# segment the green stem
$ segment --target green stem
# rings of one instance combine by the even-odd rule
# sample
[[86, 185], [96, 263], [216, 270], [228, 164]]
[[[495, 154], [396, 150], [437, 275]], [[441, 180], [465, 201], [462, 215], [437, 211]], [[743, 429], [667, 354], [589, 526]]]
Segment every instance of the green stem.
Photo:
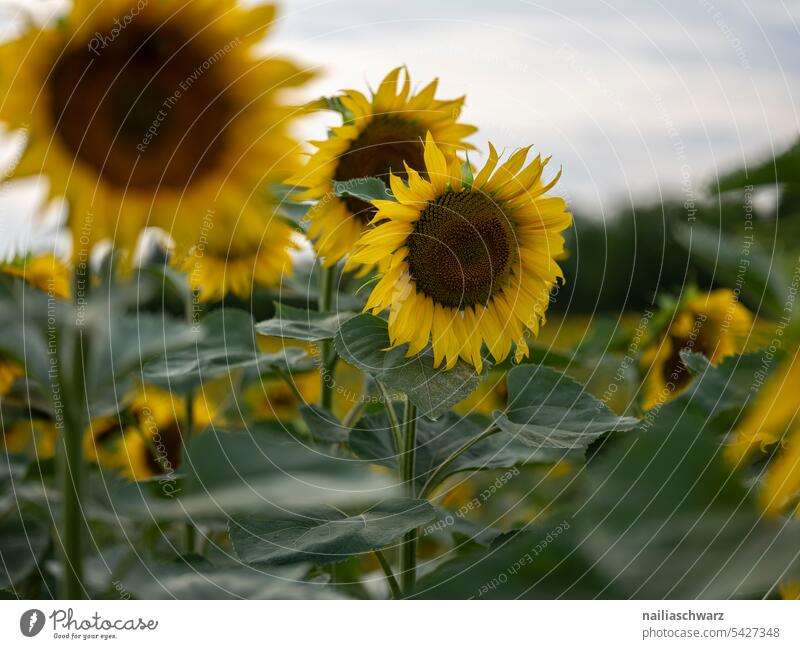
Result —
[[300, 392], [291, 376], [281, 369], [277, 369], [276, 372], [281, 379], [285, 382], [292, 392], [295, 398], [297, 399], [298, 405], [302, 405], [305, 401], [304, 397]]
[[[331, 340], [322, 340], [320, 344], [320, 363], [321, 379], [320, 406], [331, 411], [333, 402], [333, 384], [332, 375], [336, 361]], [[336, 276], [336, 265], [326, 268], [320, 268], [320, 282], [318, 304], [318, 311], [327, 313], [332, 307]]]
[[393, 598], [397, 600], [402, 598], [402, 593], [399, 585], [388, 561], [381, 550], [375, 550], [374, 552], [384, 573]]
[[400, 468], [402, 461], [401, 457], [403, 452], [403, 444], [400, 423], [395, 412], [391, 396], [386, 388], [380, 381], [376, 381], [387, 416], [393, 437], [398, 466]]
[[79, 326], [76, 330], [74, 342], [71, 385], [66, 385], [60, 376], [60, 387], [62, 395], [67, 395], [68, 403], [64, 410], [63, 451], [61, 465], [61, 478], [63, 505], [62, 512], [62, 548], [63, 572], [62, 599], [80, 599], [84, 598], [82, 557], [83, 523], [83, 515], [81, 503], [83, 486], [83, 407], [86, 403], [86, 393], [85, 372], [86, 358], [83, 335], [83, 329]]
[[[194, 417], [194, 389], [189, 389], [186, 396], [186, 421], [184, 427], [184, 433], [182, 436], [182, 460], [185, 460], [187, 453], [187, 443], [193, 433]], [[194, 525], [190, 519], [185, 524], [185, 550], [187, 554], [193, 553], [196, 546], [196, 530]]]
[[[405, 403], [403, 429], [403, 454], [401, 459], [402, 474], [401, 476], [408, 498], [416, 498], [415, 479], [416, 429], [416, 407], [408, 398]], [[418, 531], [414, 529], [406, 533], [403, 538], [400, 550], [400, 572], [403, 593], [408, 593], [414, 589], [416, 581], [416, 563], [417, 541]]]
[[420, 493], [420, 498], [428, 498], [431, 492], [435, 487], [440, 476], [442, 476], [449, 466], [462, 454], [481, 441], [501, 430], [492, 424], [476, 437], [466, 442], [452, 453], [438, 466], [436, 470], [426, 481]]
[[353, 427], [358, 422], [366, 408], [366, 401], [359, 397], [359, 400], [351, 407], [342, 420], [342, 426], [349, 429]]

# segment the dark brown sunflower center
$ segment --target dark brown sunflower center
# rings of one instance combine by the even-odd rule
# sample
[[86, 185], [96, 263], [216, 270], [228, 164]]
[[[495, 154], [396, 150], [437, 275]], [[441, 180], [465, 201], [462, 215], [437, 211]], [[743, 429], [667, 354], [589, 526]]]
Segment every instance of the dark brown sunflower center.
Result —
[[216, 51], [200, 49], [201, 37], [193, 40], [168, 24], [149, 30], [144, 16], [139, 16], [123, 29], [99, 30], [90, 41], [67, 50], [55, 65], [47, 83], [51, 116], [58, 134], [76, 158], [90, 166], [107, 182], [115, 186], [151, 191], [159, 187], [179, 188], [211, 169], [218, 163], [225, 144], [225, 125], [235, 112], [222, 77], [223, 59], [235, 43]]
[[713, 355], [715, 343], [709, 331], [708, 321], [702, 318], [696, 318], [692, 331], [688, 337], [670, 336], [672, 352], [662, 367], [662, 375], [665, 382], [674, 384], [677, 390], [683, 389], [691, 380], [691, 373], [684, 363], [680, 356], [681, 351], [685, 351], [704, 354], [708, 359]]
[[147, 454], [145, 460], [151, 471], [158, 475], [173, 472], [180, 466], [183, 446], [181, 432], [177, 421], [164, 429], [160, 429], [157, 436], [153, 440], [153, 445], [145, 450]]
[[489, 196], [471, 191], [446, 193], [435, 201], [428, 203], [409, 238], [408, 261], [411, 275], [419, 290], [440, 305], [457, 308], [486, 303], [499, 288], [508, 273], [514, 252], [513, 230], [505, 213]]
[[[414, 170], [424, 170], [424, 148], [422, 143], [426, 132], [414, 122], [395, 115], [378, 115], [373, 118], [365, 129], [352, 143], [349, 149], [339, 157], [334, 180], [345, 181], [367, 177], [379, 177], [388, 185], [390, 172], [406, 179], [404, 161]], [[375, 210], [370, 204], [352, 197], [344, 197], [349, 212], [367, 223], [374, 215]]]

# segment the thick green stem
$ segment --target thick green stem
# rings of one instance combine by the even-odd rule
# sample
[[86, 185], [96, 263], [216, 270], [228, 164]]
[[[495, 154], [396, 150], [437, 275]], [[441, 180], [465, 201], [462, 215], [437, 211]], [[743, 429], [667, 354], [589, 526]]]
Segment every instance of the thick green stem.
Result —
[[82, 507], [83, 473], [83, 417], [86, 401], [85, 377], [84, 373], [86, 361], [84, 344], [83, 329], [78, 327], [75, 334], [73, 352], [72, 375], [68, 386], [61, 375], [59, 382], [61, 393], [68, 401], [64, 410], [61, 463], [62, 515], [61, 544], [63, 567], [62, 599], [80, 599], [84, 598], [82, 558], [84, 523]]
[[[401, 459], [401, 476], [408, 498], [416, 498], [415, 477], [416, 431], [416, 407], [407, 399], [405, 406], [403, 428], [403, 453]], [[409, 593], [414, 589], [416, 581], [416, 563], [417, 541], [418, 531], [414, 529], [404, 535], [400, 550], [400, 573], [403, 593]]]
[[485, 429], [481, 434], [470, 440], [454, 451], [438, 466], [436, 470], [426, 481], [420, 492], [420, 497], [425, 498], [429, 497], [433, 489], [436, 487], [438, 479], [443, 475], [447, 469], [457, 458], [476, 444], [501, 430], [493, 425]]
[[[320, 378], [321, 382], [320, 405], [331, 411], [333, 403], [333, 372], [336, 360], [331, 340], [322, 340], [320, 344]], [[318, 306], [319, 312], [329, 312], [332, 307], [336, 276], [336, 265], [326, 268], [320, 268], [320, 280]]]

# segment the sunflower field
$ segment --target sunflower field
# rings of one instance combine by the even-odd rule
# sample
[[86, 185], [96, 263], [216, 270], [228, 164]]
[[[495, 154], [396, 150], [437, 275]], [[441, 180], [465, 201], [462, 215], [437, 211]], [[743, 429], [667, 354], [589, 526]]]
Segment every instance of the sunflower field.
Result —
[[[791, 599], [800, 597], [800, 352], [799, 305], [800, 144], [787, 143], [757, 166], [725, 169], [691, 204], [668, 195], [601, 219], [576, 209], [561, 189], [571, 169], [514, 135], [490, 143], [463, 115], [466, 96], [452, 96], [399, 60], [375, 79], [351, 69], [351, 87], [320, 98], [308, 90], [322, 70], [271, 47], [277, 7], [229, 0], [73, 0], [51, 21], [31, 15], [0, 44], [0, 123], [5, 137], [20, 136], [20, 154], [5, 171], [4, 187], [34, 176], [47, 179], [47, 200], [63, 202], [65, 249], [16, 250], [0, 261], [0, 593], [5, 599]], [[314, 140], [298, 137], [298, 125], [324, 114]], [[753, 198], [762, 189], [776, 188], [775, 204], [766, 209]]]

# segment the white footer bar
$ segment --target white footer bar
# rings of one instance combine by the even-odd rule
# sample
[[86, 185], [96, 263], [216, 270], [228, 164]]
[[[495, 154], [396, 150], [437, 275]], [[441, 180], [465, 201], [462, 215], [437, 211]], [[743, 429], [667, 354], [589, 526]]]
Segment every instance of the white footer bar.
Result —
[[567, 646], [615, 647], [664, 646], [800, 647], [800, 603], [792, 601], [651, 601], [467, 601], [463, 602], [429, 601], [369, 602], [347, 601], [124, 601], [84, 602], [0, 601], [0, 637], [3, 647], [87, 646], [136, 647], [190, 646], [194, 640], [204, 647], [216, 642], [225, 649], [255, 646], [272, 647], [295, 646], [331, 649], [406, 649], [410, 646], [431, 648], [437, 646], [490, 647], [511, 642], [520, 647]]

